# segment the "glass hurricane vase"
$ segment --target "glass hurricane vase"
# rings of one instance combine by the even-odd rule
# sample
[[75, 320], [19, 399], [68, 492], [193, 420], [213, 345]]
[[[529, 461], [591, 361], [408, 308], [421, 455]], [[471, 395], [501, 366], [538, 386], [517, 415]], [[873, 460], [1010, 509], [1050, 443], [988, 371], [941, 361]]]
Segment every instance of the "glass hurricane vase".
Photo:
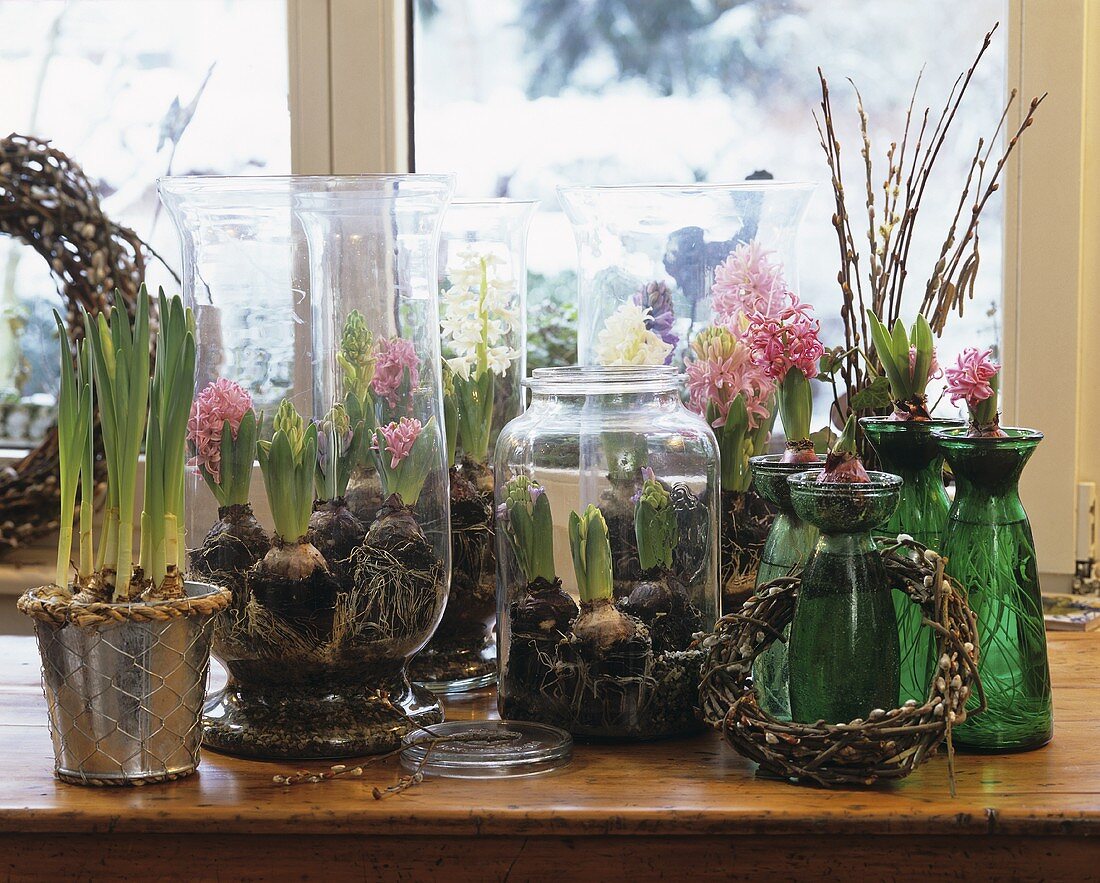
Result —
[[956, 746], [991, 751], [1030, 749], [1045, 744], [1053, 735], [1052, 699], [1044, 620], [1034, 542], [1027, 516], [1018, 493], [1018, 481], [1025, 465], [1044, 435], [1038, 431], [1009, 427], [1006, 437], [967, 437], [964, 430], [945, 430], [935, 434], [955, 477], [957, 487], [943, 543], [948, 573], [964, 587], [976, 616], [980, 644], [979, 671], [988, 709], [970, 718], [953, 731]]
[[[884, 417], [871, 417], [860, 421], [884, 469], [901, 477], [903, 482], [898, 507], [888, 521], [873, 531], [874, 537], [891, 542], [900, 534], [906, 534], [931, 549], [940, 550], [951, 504], [943, 480], [943, 456], [932, 433], [936, 430], [960, 426], [959, 420], [899, 421]], [[901, 677], [900, 704], [912, 699], [922, 703], [927, 696], [934, 667], [936, 651], [934, 633], [922, 623], [922, 612], [898, 589], [893, 595], [901, 652]]]
[[[439, 700], [407, 679], [406, 662], [427, 643], [442, 614], [449, 586], [450, 552], [435, 260], [440, 221], [453, 185], [450, 176], [379, 176], [161, 179], [160, 192], [181, 236], [184, 300], [195, 309], [199, 402], [192, 414], [192, 451], [207, 480], [195, 474], [188, 486], [189, 554], [192, 571], [232, 590], [232, 603], [216, 620], [213, 653], [227, 668], [228, 684], [206, 700], [202, 743], [214, 749], [257, 758], [345, 757], [393, 750], [413, 725], [442, 721]], [[256, 417], [260, 451], [242, 446], [220, 459], [220, 478], [213, 482], [203, 439], [215, 433], [217, 451], [228, 452], [221, 412], [250, 403]], [[227, 483], [238, 488], [233, 504], [218, 506]]]
[[[798, 230], [814, 185], [794, 182], [755, 181], [729, 184], [588, 186], [559, 187], [559, 197], [573, 226], [578, 252], [578, 359], [582, 365], [617, 364], [625, 357], [611, 345], [616, 334], [639, 308], [647, 310], [646, 326], [663, 341], [668, 354], [655, 348], [657, 358], [682, 369], [696, 357], [691, 346], [701, 332], [731, 318], [716, 305], [715, 282], [725, 264], [726, 293], [737, 287], [735, 280], [752, 277], [764, 268], [764, 275], [779, 274], [786, 289], [797, 292], [796, 242]], [[751, 487], [747, 457], [765, 453], [772, 413], [737, 454], [738, 463], [723, 462], [721, 568], [722, 612], [735, 611], [753, 590], [758, 563], [774, 512]]]
[[897, 475], [871, 471], [869, 483], [818, 482], [814, 473], [801, 473], [788, 478], [793, 508], [800, 518], [818, 527], [821, 535], [803, 571], [792, 623], [789, 653], [791, 719], [801, 722], [845, 723], [866, 718], [872, 710], [895, 708], [900, 686], [898, 634], [889, 581], [870, 531], [890, 518], [897, 505], [902, 481]]
[[[775, 579], [790, 575], [804, 566], [818, 541], [819, 531], [815, 525], [802, 519], [793, 508], [787, 478], [798, 473], [821, 468], [811, 463], [783, 463], [781, 453], [750, 457], [754, 486], [760, 495], [775, 507], [776, 514], [764, 545], [756, 580], [756, 588]], [[777, 640], [755, 660], [753, 678], [760, 708], [780, 720], [790, 720], [788, 646], [790, 631], [789, 625], [784, 631], [784, 641]]]
[[[521, 380], [525, 376], [526, 255], [527, 232], [538, 201], [495, 199], [451, 202], [444, 217], [439, 250], [440, 306], [445, 380], [444, 393], [454, 446], [449, 452], [452, 561], [451, 589], [445, 613], [430, 643], [411, 661], [410, 677], [437, 693], [457, 693], [488, 686], [496, 681], [496, 650], [494, 634], [496, 611], [494, 484], [491, 455], [500, 429], [523, 410]], [[489, 352], [498, 357], [492, 366], [487, 359]]]

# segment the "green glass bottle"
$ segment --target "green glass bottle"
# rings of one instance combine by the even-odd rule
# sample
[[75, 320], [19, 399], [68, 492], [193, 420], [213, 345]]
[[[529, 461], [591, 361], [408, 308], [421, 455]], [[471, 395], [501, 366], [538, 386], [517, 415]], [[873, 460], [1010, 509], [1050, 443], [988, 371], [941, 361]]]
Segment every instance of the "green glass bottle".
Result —
[[[788, 574], [804, 566], [819, 537], [818, 528], [798, 517], [792, 506], [787, 477], [807, 470], [820, 471], [823, 459], [817, 463], [781, 463], [782, 454], [752, 456], [749, 461], [756, 491], [776, 507], [777, 513], [764, 545], [755, 583], [756, 587]], [[754, 661], [753, 676], [760, 707], [777, 719], [790, 720], [788, 644], [777, 640]], [[784, 632], [784, 637], [789, 640], [789, 626]]]
[[871, 471], [869, 483], [818, 482], [813, 474], [800, 474], [788, 477], [793, 507], [800, 518], [817, 526], [821, 535], [805, 567], [792, 622], [789, 654], [791, 710], [793, 721], [843, 723], [866, 717], [873, 709], [888, 709], [895, 706], [900, 686], [898, 633], [888, 578], [870, 531], [887, 520], [896, 508], [902, 482], [899, 476]]
[[1017, 490], [1020, 473], [1044, 435], [1031, 429], [1007, 428], [1005, 437], [966, 437], [964, 429], [934, 432], [956, 479], [957, 489], [941, 551], [947, 558], [947, 572], [964, 587], [977, 620], [980, 647], [979, 670], [988, 708], [953, 730], [955, 745], [978, 750], [999, 751], [1033, 748], [1047, 743], [1053, 735], [1052, 701], [1044, 621], [1033, 536]]
[[[872, 417], [860, 421], [885, 470], [902, 478], [903, 484], [898, 506], [892, 518], [872, 532], [875, 537], [890, 541], [904, 533], [931, 549], [939, 550], [947, 523], [950, 501], [943, 483], [943, 457], [932, 430], [955, 428], [963, 424], [958, 420], [899, 421], [886, 417]], [[899, 705], [912, 699], [922, 703], [927, 697], [936, 656], [935, 638], [931, 630], [922, 624], [922, 612], [903, 592], [894, 589], [893, 599], [898, 626], [901, 660], [901, 684]]]

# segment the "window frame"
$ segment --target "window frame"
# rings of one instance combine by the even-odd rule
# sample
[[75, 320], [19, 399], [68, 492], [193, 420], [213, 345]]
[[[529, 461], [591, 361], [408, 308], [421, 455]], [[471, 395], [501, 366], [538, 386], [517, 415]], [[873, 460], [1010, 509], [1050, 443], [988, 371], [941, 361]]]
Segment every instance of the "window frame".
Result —
[[1007, 81], [1020, 95], [1010, 122], [1017, 127], [1033, 95], [1049, 93], [1035, 121], [1005, 170], [1004, 318], [1003, 341], [1006, 399], [1004, 423], [1039, 428], [1047, 436], [1024, 473], [1020, 487], [1036, 539], [1041, 574], [1047, 591], [1070, 591], [1077, 557], [1093, 557], [1090, 548], [1077, 549], [1081, 519], [1087, 519], [1085, 536], [1094, 535], [1095, 513], [1078, 512], [1078, 484], [1100, 479], [1100, 458], [1093, 449], [1100, 421], [1088, 411], [1100, 406], [1100, 395], [1084, 374], [1091, 360], [1100, 355], [1100, 320], [1096, 318], [1100, 275], [1092, 250], [1084, 248], [1086, 231], [1096, 232], [1100, 217], [1098, 201], [1085, 199], [1097, 170], [1085, 150], [1085, 120], [1096, 115], [1098, 78], [1087, 76], [1089, 65], [1096, 69], [1100, 52], [1086, 53], [1088, 33], [1100, 38], [1100, 8], [1084, 0], [1009, 0]]

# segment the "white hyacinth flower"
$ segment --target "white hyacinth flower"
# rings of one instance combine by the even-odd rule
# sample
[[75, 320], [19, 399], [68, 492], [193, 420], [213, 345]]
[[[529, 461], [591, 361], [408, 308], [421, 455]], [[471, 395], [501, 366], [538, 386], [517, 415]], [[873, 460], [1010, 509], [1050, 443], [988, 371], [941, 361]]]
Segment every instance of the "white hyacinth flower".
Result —
[[458, 264], [448, 272], [450, 286], [441, 293], [442, 311], [440, 326], [446, 350], [452, 354], [447, 360], [455, 374], [464, 380], [479, 379], [485, 370], [503, 376], [519, 356], [519, 352], [508, 345], [507, 338], [520, 321], [515, 303], [515, 288], [513, 282], [502, 274], [501, 269], [507, 262], [495, 255], [466, 249], [458, 253]]
[[599, 363], [606, 366], [625, 365], [662, 365], [673, 347], [647, 327], [646, 321], [650, 315], [650, 310], [633, 303], [624, 303], [607, 320], [597, 339], [596, 357]]

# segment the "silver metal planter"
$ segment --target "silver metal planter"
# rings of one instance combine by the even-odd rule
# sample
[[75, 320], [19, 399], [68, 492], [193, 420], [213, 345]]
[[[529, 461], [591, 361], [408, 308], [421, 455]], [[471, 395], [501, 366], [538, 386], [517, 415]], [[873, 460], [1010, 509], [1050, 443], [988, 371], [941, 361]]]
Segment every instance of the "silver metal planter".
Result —
[[185, 599], [144, 603], [77, 605], [56, 588], [31, 590], [20, 599], [20, 609], [35, 618], [57, 777], [66, 782], [96, 785], [146, 784], [178, 778], [193, 773], [200, 759], [201, 717], [213, 630], [213, 615], [228, 603], [228, 590], [201, 583], [187, 582]]

